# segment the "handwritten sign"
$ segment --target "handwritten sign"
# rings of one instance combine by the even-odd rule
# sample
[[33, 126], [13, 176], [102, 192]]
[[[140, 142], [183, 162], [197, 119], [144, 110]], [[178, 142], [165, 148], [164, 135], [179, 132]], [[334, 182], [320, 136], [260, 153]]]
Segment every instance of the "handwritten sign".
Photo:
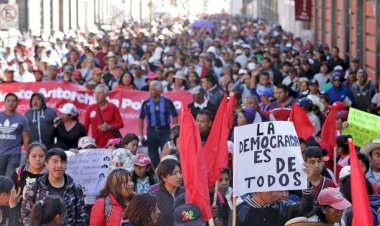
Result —
[[67, 166], [66, 173], [72, 177], [76, 183], [82, 186], [85, 195], [97, 195], [104, 185], [110, 170], [111, 155], [111, 151], [104, 149], [86, 149], [84, 150], [80, 150], [78, 154], [71, 152], [66, 152], [68, 157], [68, 162]]
[[234, 196], [240, 196], [248, 193], [257, 192], [287, 190], [294, 190], [305, 189], [307, 186], [307, 176], [303, 169], [304, 163], [299, 142], [293, 123], [284, 121], [278, 121], [274, 122], [267, 122], [235, 127], [234, 139], [235, 143], [234, 150]]
[[370, 142], [375, 139], [380, 139], [380, 117], [373, 114], [358, 110], [354, 108], [350, 108], [348, 118], [348, 124], [349, 124], [347, 128], [343, 130], [343, 134], [352, 136], [354, 144], [360, 147]]

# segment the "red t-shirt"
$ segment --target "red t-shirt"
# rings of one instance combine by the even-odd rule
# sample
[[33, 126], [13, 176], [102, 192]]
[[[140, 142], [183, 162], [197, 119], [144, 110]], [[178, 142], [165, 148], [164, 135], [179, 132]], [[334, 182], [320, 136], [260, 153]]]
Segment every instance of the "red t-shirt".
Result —
[[[85, 127], [87, 132], [89, 133], [89, 129], [91, 124], [91, 136], [95, 139], [97, 147], [100, 148], [106, 147], [108, 140], [114, 138], [112, 131], [101, 131], [97, 128], [103, 123], [99, 114], [99, 109], [97, 105], [98, 104], [94, 104], [89, 106], [86, 110], [85, 121]], [[116, 130], [121, 129], [124, 125], [120, 113], [118, 109], [115, 105], [111, 103], [107, 103], [105, 108], [101, 110], [101, 114], [105, 122], [110, 125]]]
[[322, 190], [328, 187], [334, 187], [334, 188], [336, 187], [333, 181], [330, 179], [323, 176], [321, 176], [320, 183], [319, 182], [318, 186], [313, 186], [312, 193], [313, 191], [313, 195], [315, 199], [316, 200], [321, 190]]

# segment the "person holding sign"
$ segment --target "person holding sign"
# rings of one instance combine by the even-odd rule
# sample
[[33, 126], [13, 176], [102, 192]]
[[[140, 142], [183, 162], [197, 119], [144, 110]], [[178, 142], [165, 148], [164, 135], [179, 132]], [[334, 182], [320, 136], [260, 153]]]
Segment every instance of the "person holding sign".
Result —
[[[302, 197], [300, 203], [294, 204], [278, 200], [282, 192], [283, 191], [278, 191], [256, 192], [252, 197], [248, 196], [244, 199], [244, 202], [237, 206], [237, 211], [236, 226], [248, 226], [252, 225], [269, 226], [280, 226], [284, 225], [287, 221], [295, 217], [303, 216], [307, 214], [313, 210], [314, 198], [313, 200], [312, 190], [309, 183], [309, 188], [302, 190]], [[307, 168], [308, 182], [312, 175], [311, 170]]]

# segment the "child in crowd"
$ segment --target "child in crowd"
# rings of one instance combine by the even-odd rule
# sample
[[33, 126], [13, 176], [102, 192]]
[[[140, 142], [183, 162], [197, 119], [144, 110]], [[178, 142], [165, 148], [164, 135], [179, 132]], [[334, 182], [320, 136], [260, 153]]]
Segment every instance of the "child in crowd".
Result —
[[54, 195], [50, 195], [52, 196], [48, 196], [43, 200], [38, 201], [33, 207], [31, 213], [30, 218], [31, 226], [42, 226], [40, 225], [49, 226], [62, 225], [64, 216], [66, 211], [66, 205], [64, 201], [61, 197]]
[[230, 208], [232, 209], [232, 189], [230, 186], [231, 176], [231, 172], [229, 168], [224, 168], [221, 173], [221, 176], [218, 183], [218, 191], [225, 196], [226, 199]]
[[324, 166], [323, 157], [323, 153], [321, 149], [319, 147], [315, 146], [309, 146], [303, 153], [304, 158], [306, 166], [311, 171], [312, 175], [310, 178], [310, 182], [312, 185], [313, 195], [315, 199], [317, 198], [320, 192], [324, 189], [328, 187], [335, 187], [335, 185], [333, 181], [332, 180], [321, 175]]
[[16, 191], [21, 191], [22, 196], [17, 206], [18, 213], [20, 212], [21, 208], [22, 201], [22, 197], [24, 197], [26, 191], [31, 184], [35, 182], [37, 178], [41, 176], [46, 171], [45, 166], [45, 159], [47, 150], [45, 146], [38, 142], [32, 142], [28, 147], [26, 151], [26, 164], [20, 167], [16, 168], [16, 169], [11, 178], [15, 187]]
[[115, 150], [116, 149], [121, 148], [121, 138], [112, 138], [114, 139], [110, 139], [107, 143], [107, 149], [111, 150]]
[[134, 170], [132, 176], [132, 181], [134, 182], [135, 186], [135, 192], [138, 194], [142, 194], [147, 192], [150, 186], [157, 183], [158, 181], [156, 177], [153, 169], [151, 165], [151, 161], [149, 157], [144, 154], [138, 154], [134, 160]]
[[126, 134], [123, 138], [121, 144], [122, 147], [129, 150], [130, 151], [134, 154], [136, 154], [137, 149], [139, 144], [139, 140], [138, 136], [132, 133], [128, 134]]
[[36, 182], [29, 186], [25, 194], [24, 200], [22, 204], [21, 215], [24, 225], [28, 226], [31, 225], [29, 219], [32, 208], [35, 203], [46, 198], [49, 195], [57, 195], [64, 198], [67, 209], [63, 222], [63, 225], [72, 226], [85, 226], [88, 217], [84, 210], [85, 204], [84, 206], [83, 190], [74, 182], [73, 178], [65, 173], [67, 165], [67, 155], [61, 148], [51, 148], [46, 154], [45, 165], [48, 171], [48, 172], [38, 178]]

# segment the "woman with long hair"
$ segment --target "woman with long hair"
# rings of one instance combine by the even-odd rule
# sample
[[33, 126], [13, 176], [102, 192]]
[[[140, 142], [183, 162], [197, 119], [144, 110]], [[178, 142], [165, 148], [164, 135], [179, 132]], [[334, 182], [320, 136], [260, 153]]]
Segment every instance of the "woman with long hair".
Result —
[[68, 103], [58, 110], [61, 112], [61, 116], [56, 118], [54, 121], [54, 134], [57, 139], [57, 142], [55, 146], [60, 148], [64, 150], [67, 150], [78, 147], [77, 146], [80, 137], [86, 136], [86, 130], [83, 124], [78, 121], [78, 111], [76, 107], [72, 103]]
[[100, 197], [95, 203], [92, 208], [90, 219], [90, 226], [107, 226], [120, 225], [122, 217], [123, 210], [127, 207], [128, 202], [131, 200], [134, 195], [134, 185], [130, 176], [127, 170], [120, 168], [111, 171], [107, 178], [104, 188], [100, 191], [99, 196]]
[[158, 164], [156, 171], [156, 173], [160, 181], [159, 187], [157, 191], [153, 192], [153, 194], [157, 199], [157, 204], [160, 211], [158, 218], [157, 225], [174, 226], [173, 210], [173, 206], [176, 198], [177, 197], [184, 192], [184, 188], [181, 186], [182, 182], [182, 173], [179, 162], [175, 160], [171, 159], [165, 159]]
[[119, 84], [113, 89], [116, 90], [135, 90], [136, 88], [135, 84], [134, 83], [134, 78], [131, 72], [129, 71], [125, 71], [121, 77], [119, 81]]
[[64, 201], [61, 197], [54, 195], [49, 195], [43, 200], [38, 201], [33, 207], [30, 216], [30, 226], [61, 226], [63, 222], [63, 220], [66, 210], [66, 205]]
[[[29, 144], [26, 151], [26, 164], [17, 168], [16, 169], [11, 177], [17, 191], [21, 191], [22, 197], [30, 185], [35, 182], [37, 178], [41, 176], [46, 171], [45, 164], [45, 159], [47, 150], [45, 146], [38, 142], [34, 142]], [[21, 210], [22, 198], [21, 198], [17, 206], [18, 213]]]
[[152, 195], [147, 193], [148, 194], [140, 194], [134, 197], [128, 206], [124, 215], [123, 219], [127, 219], [129, 223], [123, 223], [122, 226], [152, 226], [157, 225], [157, 220], [160, 213], [157, 203], [157, 199]]

